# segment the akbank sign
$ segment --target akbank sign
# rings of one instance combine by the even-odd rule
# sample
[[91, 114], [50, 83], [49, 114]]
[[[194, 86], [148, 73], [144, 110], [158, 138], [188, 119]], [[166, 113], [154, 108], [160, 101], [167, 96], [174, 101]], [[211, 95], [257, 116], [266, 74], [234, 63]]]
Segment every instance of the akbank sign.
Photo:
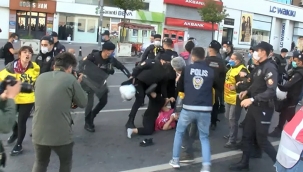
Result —
[[270, 11], [271, 13], [275, 13], [287, 16], [296, 17], [296, 11], [285, 8], [281, 8], [274, 6], [270, 6]]

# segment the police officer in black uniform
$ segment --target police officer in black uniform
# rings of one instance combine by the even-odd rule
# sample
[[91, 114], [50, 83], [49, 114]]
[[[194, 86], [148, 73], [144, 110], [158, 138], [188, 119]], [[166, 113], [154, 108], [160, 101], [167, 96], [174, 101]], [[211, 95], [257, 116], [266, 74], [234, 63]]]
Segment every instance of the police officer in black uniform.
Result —
[[159, 34], [155, 34], [154, 37], [154, 43], [147, 47], [144, 52], [142, 56], [141, 62], [143, 62], [147, 59], [155, 59], [155, 58], [159, 52], [160, 51], [162, 50], [161, 43], [161, 35]]
[[278, 83], [281, 84], [283, 83], [283, 74], [287, 73], [286, 72], [286, 69], [285, 69], [287, 65], [287, 60], [284, 58], [287, 56], [288, 50], [286, 48], [282, 48], [281, 50], [281, 54], [277, 57], [274, 60], [278, 66]]
[[220, 84], [218, 85], [216, 90], [215, 91], [215, 103], [213, 107], [212, 115], [211, 120], [211, 129], [215, 131], [217, 124], [216, 126], [217, 121], [219, 121], [217, 117], [219, 112], [219, 106], [222, 112], [225, 109], [223, 96], [224, 92], [224, 84], [226, 75], [226, 71], [227, 71], [225, 63], [223, 59], [217, 56], [221, 48], [221, 44], [218, 41], [214, 40], [210, 43], [208, 50], [209, 57], [208, 55], [205, 60], [209, 65], [210, 67], [214, 69], [216, 82]]
[[53, 70], [54, 56], [55, 56], [54, 51], [54, 40], [52, 36], [43, 36], [41, 39], [40, 43], [41, 45], [40, 51], [35, 60], [35, 61], [40, 67], [40, 74]]
[[170, 62], [172, 58], [171, 56], [163, 55], [161, 55], [159, 60], [153, 59], [148, 59], [145, 61], [137, 65], [133, 70], [132, 77], [134, 80], [132, 81], [136, 87], [136, 99], [133, 105], [129, 115], [129, 118], [125, 126], [127, 128], [136, 128], [134, 124], [135, 117], [138, 110], [144, 100], [145, 96], [145, 93], [148, 88], [154, 84], [159, 84], [163, 87], [161, 87], [162, 96], [163, 98], [167, 98], [167, 77], [170, 71], [171, 66]]
[[285, 123], [287, 121], [289, 122], [293, 117], [295, 114], [296, 110], [296, 106], [298, 102], [299, 97], [301, 93], [303, 84], [303, 54], [294, 53], [293, 57], [292, 68], [293, 66], [293, 71], [287, 82], [283, 85], [278, 85], [279, 89], [283, 91], [287, 92], [287, 98], [278, 102], [277, 105], [279, 106], [276, 110], [276, 112], [278, 108], [280, 109], [279, 112], [281, 112], [279, 116], [279, 121], [278, 125], [273, 132], [268, 135], [271, 137], [280, 137]]
[[57, 56], [59, 53], [66, 52], [66, 50], [65, 46], [60, 43], [58, 39], [58, 34], [56, 32], [52, 32], [51, 36], [53, 37], [54, 41], [53, 52], [54, 50], [54, 56]]
[[[122, 63], [120, 62], [115, 58], [109, 58], [109, 57], [115, 49], [115, 45], [114, 44], [110, 42], [105, 42], [102, 47], [102, 51], [96, 52], [90, 54], [82, 60], [88, 60], [92, 62], [108, 74], [109, 74], [113, 75], [115, 71], [113, 67], [115, 67], [120, 70], [128, 77], [130, 77], [130, 73]], [[88, 131], [91, 132], [95, 132], [94, 119], [99, 112], [104, 108], [107, 103], [108, 98], [108, 94], [106, 93], [100, 98], [98, 104], [93, 109], [94, 96], [94, 92], [91, 90], [86, 90], [88, 93], [88, 102], [85, 111], [85, 124], [84, 128]]]
[[257, 70], [254, 74], [252, 79], [251, 84], [247, 91], [244, 91], [239, 94], [239, 98], [242, 99], [248, 94], [252, 97], [245, 99], [241, 101], [241, 106], [248, 107], [245, 122], [243, 133], [243, 152], [241, 161], [235, 164], [232, 164], [229, 169], [237, 171], [249, 169], [249, 160], [251, 151], [252, 141], [255, 135], [256, 135], [258, 145], [267, 153], [274, 163], [276, 160], [276, 155], [277, 153], [275, 149], [268, 140], [267, 136], [271, 121], [272, 116], [274, 112], [274, 104], [273, 102], [276, 96], [276, 89], [278, 81], [278, 73], [277, 69], [276, 64], [269, 60], [268, 57], [270, 53], [271, 48], [270, 44], [262, 41], [256, 48], [259, 57], [259, 65]]

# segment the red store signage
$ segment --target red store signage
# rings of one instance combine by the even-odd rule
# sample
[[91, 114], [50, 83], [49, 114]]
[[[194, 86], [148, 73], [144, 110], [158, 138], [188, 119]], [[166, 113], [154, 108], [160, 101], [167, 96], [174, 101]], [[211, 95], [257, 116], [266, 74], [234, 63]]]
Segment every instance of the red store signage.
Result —
[[[204, 6], [205, 5], [204, 1], [205, 3], [205, 0], [164, 0], [165, 5], [166, 4], [169, 4], [183, 6], [195, 8], [200, 8]], [[216, 3], [223, 6], [223, 3], [219, 0], [213, 0], [217, 2]]]
[[[206, 30], [212, 30], [212, 24], [210, 23], [199, 21], [188, 20], [184, 19], [170, 18], [167, 17], [165, 23], [166, 25], [173, 26], [184, 27], [197, 29]], [[214, 30], [218, 30], [218, 25], [216, 24], [214, 24]]]

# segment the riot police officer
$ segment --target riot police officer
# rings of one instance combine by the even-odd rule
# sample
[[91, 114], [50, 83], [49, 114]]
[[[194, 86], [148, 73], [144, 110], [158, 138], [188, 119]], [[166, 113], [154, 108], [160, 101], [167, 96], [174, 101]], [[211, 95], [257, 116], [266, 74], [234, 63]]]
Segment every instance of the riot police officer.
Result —
[[159, 34], [155, 34], [154, 37], [154, 43], [147, 47], [144, 52], [142, 56], [141, 62], [143, 62], [147, 59], [156, 59], [154, 58], [158, 55], [157, 54], [161, 48], [161, 35]]
[[54, 50], [54, 56], [57, 56], [59, 53], [66, 52], [66, 50], [65, 46], [60, 43], [58, 39], [58, 34], [56, 32], [52, 32], [51, 36], [53, 37], [54, 41], [53, 52]]
[[283, 83], [283, 74], [287, 73], [286, 72], [286, 69], [285, 69], [287, 65], [287, 62], [285, 58], [287, 56], [288, 50], [286, 48], [282, 48], [281, 50], [281, 54], [273, 60], [277, 63], [278, 67], [278, 83], [281, 84]]
[[52, 36], [43, 36], [41, 39], [40, 43], [41, 45], [40, 51], [35, 60], [35, 61], [40, 67], [40, 74], [44, 73], [45, 72], [51, 71], [53, 68], [54, 56], [54, 48], [53, 50], [54, 44], [54, 40]]
[[[115, 67], [120, 70], [128, 77], [130, 77], [130, 73], [129, 72], [124, 65], [115, 58], [113, 57], [109, 58], [112, 53], [115, 49], [115, 45], [111, 42], [105, 42], [102, 47], [102, 51], [96, 52], [90, 54], [82, 60], [88, 60], [92, 62], [106, 73], [111, 75], [115, 72], [113, 67]], [[86, 89], [88, 93], [88, 101], [87, 105], [85, 109], [85, 124], [84, 128], [88, 131], [91, 132], [95, 132], [94, 119], [99, 112], [104, 108], [107, 103], [108, 97], [108, 93], [103, 94], [103, 95], [99, 100], [98, 104], [93, 108], [94, 97], [94, 93], [92, 90]]]
[[268, 58], [271, 48], [270, 44], [263, 41], [257, 45], [256, 51], [258, 52], [258, 58], [255, 60], [259, 62], [259, 65], [256, 72], [254, 72], [251, 85], [247, 90], [240, 93], [238, 98], [242, 99], [248, 94], [252, 97], [242, 100], [241, 105], [243, 107], [248, 107], [245, 122], [243, 133], [243, 152], [241, 161], [235, 164], [232, 164], [229, 169], [238, 171], [241, 170], [245, 170], [249, 169], [249, 161], [251, 150], [252, 140], [256, 133], [256, 136], [258, 145], [267, 153], [274, 163], [276, 160], [276, 155], [277, 153], [275, 149], [268, 140], [267, 136], [271, 121], [272, 116], [274, 112], [274, 105], [273, 101], [276, 96], [276, 89], [278, 81], [278, 73], [276, 65], [271, 61]]

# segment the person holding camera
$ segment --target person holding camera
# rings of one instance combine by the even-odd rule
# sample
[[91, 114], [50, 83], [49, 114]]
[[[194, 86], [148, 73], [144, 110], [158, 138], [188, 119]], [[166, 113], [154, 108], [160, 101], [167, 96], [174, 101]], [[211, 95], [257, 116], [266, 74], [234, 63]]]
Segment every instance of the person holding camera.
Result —
[[41, 74], [35, 84], [35, 95], [36, 93], [35, 112], [33, 117], [32, 134], [32, 141], [34, 145], [36, 157], [32, 172], [46, 172], [49, 162], [52, 149], [59, 157], [60, 161], [60, 172], [70, 172], [72, 167], [73, 141], [72, 125], [74, 124], [71, 113], [71, 103], [75, 104], [79, 107], [84, 108], [87, 103], [87, 96], [85, 91], [81, 87], [80, 83], [82, 80], [82, 74], [77, 78], [72, 74], [73, 68], [77, 67], [77, 61], [73, 54], [65, 52], [57, 55], [54, 62], [54, 71]]
[[[0, 81], [4, 82], [8, 84], [12, 84], [14, 82], [13, 79], [19, 80], [25, 84], [22, 85], [26, 86], [15, 98], [15, 102], [17, 106], [18, 118], [13, 127], [13, 131], [12, 135], [8, 138], [8, 145], [18, 140], [16, 144], [11, 152], [11, 155], [17, 155], [21, 154], [23, 150], [22, 143], [26, 133], [26, 124], [27, 120], [30, 115], [31, 110], [34, 105], [35, 100], [35, 96], [31, 85], [33, 85], [40, 72], [40, 68], [35, 62], [31, 62], [33, 51], [30, 46], [24, 46], [19, 49], [18, 56], [19, 58], [9, 63], [0, 73]], [[6, 79], [8, 76], [10, 79]]]

